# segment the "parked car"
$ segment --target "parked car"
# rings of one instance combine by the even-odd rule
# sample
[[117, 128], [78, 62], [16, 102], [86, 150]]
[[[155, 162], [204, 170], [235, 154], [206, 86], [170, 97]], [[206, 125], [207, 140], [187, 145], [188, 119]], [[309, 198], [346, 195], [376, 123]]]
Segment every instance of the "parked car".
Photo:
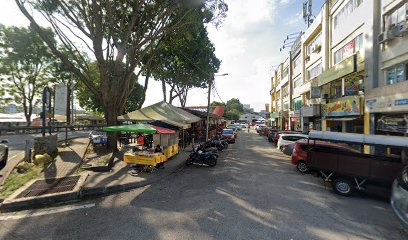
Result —
[[274, 141], [273, 141], [275, 145], [277, 145], [280, 135], [285, 134], [301, 134], [293, 131], [279, 131], [275, 133], [275, 136]]
[[405, 166], [401, 173], [394, 182], [393, 184], [391, 198], [391, 205], [394, 212], [401, 221], [405, 226], [407, 229], [408, 227], [408, 166]]
[[222, 136], [226, 139], [229, 144], [231, 143], [235, 143], [236, 136], [234, 130], [232, 129], [223, 129], [222, 134]]
[[308, 158], [308, 152], [309, 148], [313, 147], [316, 148], [323, 148], [328, 150], [337, 151], [342, 150], [340, 151], [353, 152], [357, 152], [355, 149], [348, 147], [345, 145], [332, 143], [324, 141], [319, 141], [313, 142], [313, 144], [308, 145], [308, 140], [304, 139], [296, 142], [293, 149], [292, 154], [291, 163], [296, 166], [298, 171], [302, 173], [306, 173], [310, 170], [309, 169], [306, 163], [306, 162]]
[[248, 124], [246, 123], [241, 123], [241, 127], [243, 128], [247, 128], [248, 126]]
[[290, 143], [286, 145], [283, 145], [282, 150], [282, 151], [285, 155], [292, 156], [293, 150], [296, 143], [295, 141], [294, 143]]
[[92, 141], [92, 144], [106, 144], [107, 142], [107, 136], [105, 132], [98, 130], [94, 130], [90, 132], [89, 137]]
[[285, 145], [290, 144], [288, 143], [293, 143], [299, 140], [303, 139], [307, 139], [308, 137], [308, 135], [298, 134], [281, 134], [277, 143], [277, 148], [281, 150], [282, 152], [283, 148], [281, 148]]
[[[363, 191], [367, 189], [382, 187], [390, 189], [395, 179], [399, 176], [405, 165], [402, 159], [405, 156], [396, 154], [387, 154], [385, 149], [390, 148], [402, 150], [408, 146], [408, 138], [400, 136], [389, 136], [332, 132], [312, 131], [309, 134], [310, 143], [316, 140], [320, 140], [340, 143], [349, 145], [356, 149], [356, 152], [348, 151], [344, 151], [344, 149], [333, 149], [325, 147], [312, 147], [308, 149], [308, 154], [306, 162], [308, 168], [319, 172], [323, 180], [332, 184], [333, 189], [337, 194], [345, 196], [352, 195], [355, 190]], [[363, 146], [368, 146], [374, 151], [370, 153], [364, 152]]]
[[242, 127], [240, 123], [235, 123], [234, 125], [237, 129], [238, 130], [242, 130]]
[[279, 129], [270, 129], [269, 132], [268, 137], [268, 141], [270, 142], [274, 142], [275, 136], [276, 133], [280, 131]]
[[7, 145], [8, 141], [6, 140], [1, 140], [0, 143], [0, 170], [4, 168], [6, 166], [8, 158], [8, 155], [9, 149]]
[[256, 129], [257, 133], [259, 133], [259, 129], [262, 128], [266, 127], [266, 125], [264, 124], [256, 124], [255, 127], [255, 131]]

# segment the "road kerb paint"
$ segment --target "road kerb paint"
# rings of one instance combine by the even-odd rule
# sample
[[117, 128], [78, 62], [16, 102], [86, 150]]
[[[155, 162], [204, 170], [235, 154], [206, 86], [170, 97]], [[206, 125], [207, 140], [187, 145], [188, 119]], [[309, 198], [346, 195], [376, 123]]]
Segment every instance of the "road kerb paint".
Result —
[[46, 215], [59, 213], [76, 210], [84, 209], [88, 208], [95, 207], [95, 203], [91, 203], [87, 204], [81, 205], [66, 206], [49, 209], [46, 209], [42, 210], [42, 209], [30, 211], [31, 212], [24, 211], [24, 213], [12, 213], [1, 215], [0, 216], [0, 221], [12, 220], [16, 220], [24, 218], [42, 216]]

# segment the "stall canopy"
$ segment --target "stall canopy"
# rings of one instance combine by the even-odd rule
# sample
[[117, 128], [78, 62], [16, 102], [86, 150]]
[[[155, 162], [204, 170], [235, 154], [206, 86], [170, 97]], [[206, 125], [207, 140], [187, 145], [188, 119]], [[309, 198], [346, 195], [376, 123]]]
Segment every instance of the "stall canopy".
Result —
[[158, 131], [156, 129], [144, 124], [132, 124], [130, 125], [111, 126], [105, 127], [102, 129], [107, 132], [128, 132], [143, 133], [154, 134]]
[[158, 103], [152, 105], [126, 114], [118, 117], [118, 120], [123, 121], [160, 121], [186, 129], [190, 127], [190, 124], [196, 122], [200, 121], [200, 118], [188, 112], [178, 108], [168, 103], [162, 101]]
[[157, 134], [176, 134], [176, 131], [174, 130], [169, 129], [153, 125], [148, 125], [153, 128], [157, 131]]

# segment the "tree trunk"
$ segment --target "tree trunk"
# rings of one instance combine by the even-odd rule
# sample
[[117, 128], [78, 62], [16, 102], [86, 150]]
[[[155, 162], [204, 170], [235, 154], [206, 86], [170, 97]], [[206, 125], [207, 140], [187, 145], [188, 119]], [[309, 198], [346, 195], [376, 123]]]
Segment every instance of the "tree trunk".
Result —
[[[118, 125], [117, 117], [119, 116], [119, 109], [114, 105], [116, 104], [109, 104], [109, 105], [105, 107], [105, 118], [107, 126], [114, 126]], [[118, 137], [117, 133], [113, 132], [109, 132], [108, 134], [108, 138], [107, 147], [112, 150], [115, 151], [117, 151], [117, 145]]]
[[146, 98], [146, 93], [148, 86], [149, 79], [151, 75], [152, 74], [148, 71], [146, 75], [145, 80], [143, 91], [142, 99], [141, 100], [137, 107], [137, 109], [140, 109], [144, 103]]
[[168, 101], [167, 100], [166, 93], [167, 95], [166, 88], [166, 84], [164, 80], [162, 80], [162, 84], [163, 98], [164, 102]]

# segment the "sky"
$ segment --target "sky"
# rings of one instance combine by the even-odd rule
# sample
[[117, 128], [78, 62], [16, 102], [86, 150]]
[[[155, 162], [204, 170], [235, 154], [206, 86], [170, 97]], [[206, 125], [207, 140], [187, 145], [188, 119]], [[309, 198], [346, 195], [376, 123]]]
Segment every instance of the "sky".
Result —
[[[215, 47], [217, 57], [222, 61], [219, 73], [228, 75], [214, 78], [216, 91], [212, 91], [211, 101], [226, 101], [232, 98], [239, 98], [241, 103], [248, 104], [257, 111], [265, 109], [265, 103], [270, 103], [270, 79], [272, 75], [272, 69], [288, 56], [288, 50], [279, 51], [287, 35], [296, 32], [305, 31], [306, 26], [302, 18], [302, 0], [225, 0], [229, 7], [228, 13], [223, 25], [217, 29], [213, 25], [208, 25], [209, 36]], [[27, 26], [28, 22], [19, 10], [13, 0], [0, 0], [0, 24], [8, 26]], [[160, 82], [150, 80], [144, 107], [163, 100], [163, 96]], [[203, 106], [207, 104], [207, 89], [192, 89], [187, 99], [187, 106]], [[324, 0], [313, 0], [313, 14], [318, 15]], [[176, 100], [173, 105], [180, 105]]]

